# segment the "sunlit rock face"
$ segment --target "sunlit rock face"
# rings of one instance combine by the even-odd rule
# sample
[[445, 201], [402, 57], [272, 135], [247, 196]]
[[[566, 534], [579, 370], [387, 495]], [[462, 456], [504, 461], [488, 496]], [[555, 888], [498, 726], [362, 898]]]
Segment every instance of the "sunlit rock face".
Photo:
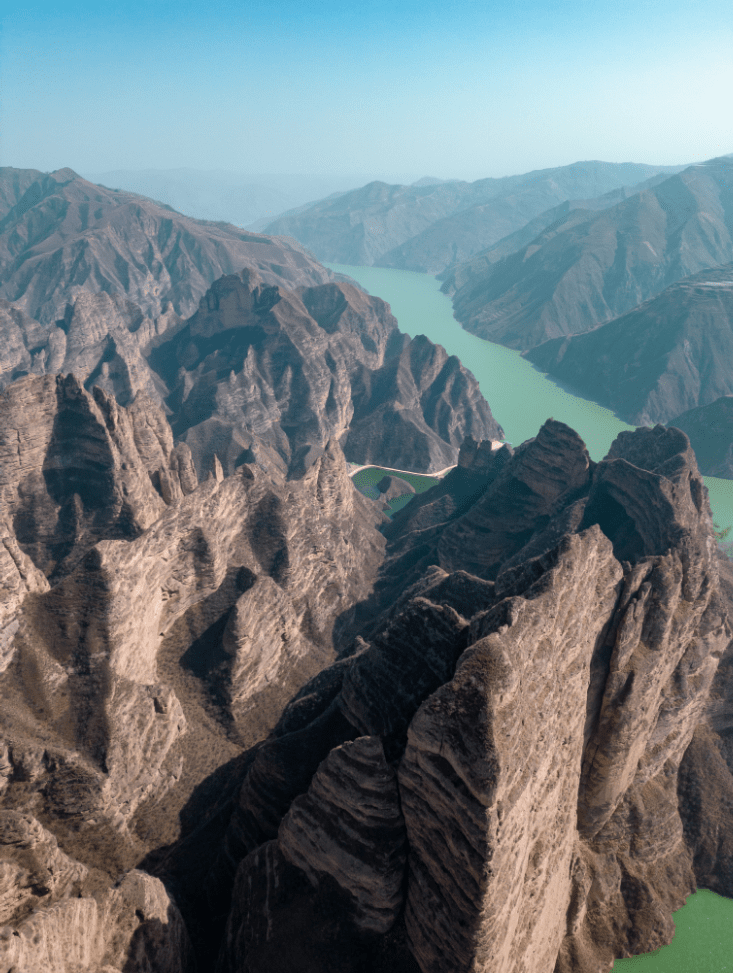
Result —
[[[226, 864], [240, 859], [220, 962], [222, 972], [291, 968], [295, 917], [309, 916], [302, 969], [317, 969], [314, 943], [334, 942], [321, 910], [339, 915], [337, 962], [324, 946], [322, 969], [360, 970], [358, 955], [378, 970], [406, 969], [540, 973], [609, 969], [615, 956], [632, 955], [672, 939], [671, 913], [695, 887], [696, 874], [722, 874], [728, 844], [714, 844], [694, 810], [679, 810], [678, 786], [698, 795], [695, 807], [710, 809], [722, 794], [694, 777], [693, 734], [710, 712], [725, 713], [725, 682], [712, 705], [709, 691], [730, 635], [705, 490], [685, 435], [659, 427], [621, 435], [605, 461], [593, 465], [577, 435], [560, 423], [548, 422], [535, 440], [475, 470], [476, 499], [467, 506], [461, 477], [435, 490], [442, 502], [422, 504], [421, 527], [404, 514], [402, 534], [392, 525], [383, 574], [395, 578], [396, 565], [412, 565], [391, 610], [384, 585], [378, 584], [370, 602], [383, 621], [297, 696], [246, 776], [220, 860], [209, 875], [212, 902], [229, 881]], [[400, 815], [407, 837], [403, 904], [393, 913], [389, 930], [370, 940], [357, 918], [366, 882], [353, 864], [351, 893], [338, 834], [355, 832], [347, 780], [334, 798], [335, 767], [366, 733], [381, 740], [397, 781]], [[426, 545], [436, 558], [427, 570], [420, 565]], [[465, 454], [466, 472], [477, 460], [475, 446]], [[463, 546], [472, 573], [458, 569]], [[379, 949], [389, 941], [391, 960]], [[381, 778], [374, 770], [370, 794]]]
[[0, 954], [10, 965], [67, 972], [134, 969], [189, 971], [191, 955], [182, 915], [158, 877], [129, 870], [149, 852], [180, 835], [179, 817], [208, 776], [268, 734], [294, 692], [335, 658], [333, 624], [370, 592], [385, 542], [376, 528], [383, 515], [354, 489], [338, 442], [330, 442], [291, 480], [271, 479], [261, 469], [245, 465], [226, 478], [219, 463], [199, 484], [187, 448], [175, 444], [163, 412], [141, 394], [127, 409], [98, 388], [90, 394], [72, 377], [24, 378], [0, 396], [4, 422], [2, 577], [2, 672], [0, 676], [0, 855], [3, 910], [11, 930]]
[[559, 949], [570, 891], [570, 869], [576, 837], [577, 802], [589, 666], [614, 604], [622, 571], [606, 538], [597, 527], [570, 537], [545, 558], [544, 573], [518, 596], [507, 595], [494, 607], [471, 621], [471, 645], [461, 657], [454, 678], [425, 702], [410, 725], [407, 747], [398, 774], [410, 849], [406, 914], [407, 936], [423, 971], [470, 968], [515, 971], [550, 969]]
[[217, 458], [199, 479], [190, 449], [176, 442], [163, 412], [143, 391], [125, 408], [104, 390], [87, 391], [74, 377], [27, 376], [0, 394], [3, 499], [0, 622], [0, 903], [8, 933], [0, 936], [0, 954], [9, 966], [71, 973], [138, 969], [190, 973], [194, 957], [223, 973], [398, 973], [496, 973], [582, 973], [671, 940], [671, 914], [700, 881], [729, 890], [732, 699], [728, 612], [733, 583], [719, 565], [706, 494], [685, 434], [660, 427], [620, 435], [605, 460], [593, 464], [576, 432], [553, 420], [516, 451], [467, 438], [451, 473], [380, 533], [381, 512], [354, 489], [339, 442], [301, 448], [287, 475], [244, 462], [229, 476]]

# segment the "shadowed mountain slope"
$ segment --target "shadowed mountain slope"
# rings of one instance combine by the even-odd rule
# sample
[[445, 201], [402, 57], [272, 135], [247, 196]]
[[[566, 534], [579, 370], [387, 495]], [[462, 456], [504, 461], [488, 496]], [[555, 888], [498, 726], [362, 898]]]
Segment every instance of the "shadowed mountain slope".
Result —
[[189, 443], [199, 470], [209, 469], [215, 452], [229, 471], [242, 462], [257, 462], [265, 468], [295, 469], [311, 462], [329, 439], [338, 437], [349, 459], [360, 463], [379, 462], [383, 465], [429, 472], [455, 463], [463, 437], [502, 438], [502, 430], [493, 418], [473, 376], [457, 360], [423, 336], [411, 340], [400, 332], [387, 304], [346, 283], [335, 283], [291, 291], [266, 285], [251, 271], [218, 280], [202, 301], [198, 312], [152, 350], [149, 362], [170, 391], [165, 401], [172, 412], [174, 433]]
[[733, 395], [727, 394], [707, 405], [703, 405], [683, 413], [670, 420], [668, 425], [682, 429], [687, 435], [695, 452], [699, 467], [703, 474], [722, 478], [733, 479]]
[[[597, 465], [573, 429], [552, 420], [517, 450], [466, 439], [457, 468], [389, 525], [386, 549], [378, 509], [355, 491], [336, 440], [288, 481], [245, 463], [228, 477], [219, 466], [200, 484], [159, 409], [141, 401], [125, 409], [98, 388], [91, 394], [72, 378], [26, 376], [0, 395], [4, 510], [0, 548], [0, 858], [2, 874], [0, 957], [6, 966], [59, 973], [191, 973], [217, 969], [218, 973], [458, 973], [472, 967], [510, 973], [585, 973], [671, 940], [672, 912], [700, 882], [729, 893], [732, 696], [728, 577], [721, 583], [707, 496], [685, 433], [660, 427], [622, 434]], [[299, 293], [320, 320], [340, 284]], [[222, 294], [263, 303], [273, 289], [239, 291], [224, 277]]]
[[539, 367], [576, 388], [582, 393], [614, 409], [621, 417], [634, 424], [669, 423], [681, 413], [698, 406], [708, 405], [723, 395], [733, 393], [733, 262], [718, 268], [704, 271], [671, 285], [659, 295], [620, 317], [584, 334], [550, 340], [526, 353], [526, 357]]

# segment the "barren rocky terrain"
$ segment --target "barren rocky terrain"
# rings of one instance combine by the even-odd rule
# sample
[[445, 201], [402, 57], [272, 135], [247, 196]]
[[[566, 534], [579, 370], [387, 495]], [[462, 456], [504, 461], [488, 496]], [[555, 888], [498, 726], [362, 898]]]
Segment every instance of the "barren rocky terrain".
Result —
[[[491, 448], [500, 431], [470, 372], [426, 338], [407, 339], [383, 302], [317, 268], [305, 280], [274, 272], [260, 249], [256, 262], [219, 275], [202, 289], [193, 313], [144, 309], [125, 293], [58, 290], [66, 302], [63, 318], [34, 317], [22, 301], [3, 304], [0, 451], [0, 970], [32, 973], [606, 973], [615, 958], [649, 951], [672, 940], [672, 913], [700, 885], [733, 895], [733, 571], [718, 553], [707, 493], [686, 433], [659, 425], [621, 434], [599, 464], [573, 429], [553, 419], [518, 447]], [[349, 479], [347, 458], [417, 469], [455, 468], [390, 520]], [[47, 176], [17, 171], [1, 189], [13, 227], [33, 225], [33, 185], [54, 199], [63, 171]], [[395, 477], [382, 492], [404, 489]]]
[[200, 483], [185, 444], [176, 445], [164, 415], [151, 401], [124, 408], [102, 389], [89, 393], [74, 377], [28, 376], [0, 394], [3, 437], [2, 806], [3, 960], [8, 968], [72, 971], [363, 971], [496, 969], [537, 973], [609, 969], [612, 959], [668, 942], [673, 933], [671, 913], [700, 882], [725, 888], [733, 824], [730, 814], [730, 581], [716, 553], [706, 493], [684, 433], [659, 427], [620, 436], [605, 461], [594, 465], [574, 431], [552, 420], [514, 452], [465, 439], [456, 469], [380, 530], [381, 512], [353, 488], [337, 441], [287, 477], [246, 463], [227, 477], [218, 463]]
[[587, 333], [550, 340], [526, 353], [526, 357], [540, 368], [614, 410], [632, 424], [675, 423], [675, 418], [688, 410], [710, 404], [733, 390], [733, 263], [728, 263], [684, 278], [629, 312]]

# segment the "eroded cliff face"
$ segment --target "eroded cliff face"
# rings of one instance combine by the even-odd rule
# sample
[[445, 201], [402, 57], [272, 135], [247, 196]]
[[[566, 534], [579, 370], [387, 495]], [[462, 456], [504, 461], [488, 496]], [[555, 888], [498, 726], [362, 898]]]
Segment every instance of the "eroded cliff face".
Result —
[[296, 470], [304, 453], [322, 448], [330, 438], [338, 438], [349, 460], [427, 472], [453, 465], [466, 434], [481, 439], [500, 438], [502, 434], [473, 377], [456, 358], [421, 336], [412, 341], [400, 332], [387, 304], [344, 282], [294, 290], [264, 285], [259, 275], [248, 269], [217, 281], [203, 299], [196, 314], [167, 338], [160, 339], [150, 354], [150, 363], [170, 391], [166, 401], [173, 414], [173, 431], [190, 445], [199, 470], [206, 467], [215, 451], [229, 472], [241, 461], [256, 462], [265, 469]]
[[[67, 973], [216, 970], [220, 973], [445, 973], [586, 973], [671, 940], [673, 911], [700, 882], [730, 894], [733, 689], [728, 611], [733, 581], [719, 566], [706, 492], [684, 433], [659, 427], [619, 435], [606, 459], [595, 465], [574, 430], [552, 420], [515, 451], [466, 438], [455, 470], [384, 528], [378, 507], [353, 489], [338, 441], [301, 449], [288, 477], [244, 462], [228, 477], [217, 458], [199, 483], [189, 449], [177, 444], [161, 409], [142, 391], [128, 407], [72, 378], [29, 376], [1, 394], [3, 531], [0, 701], [0, 956], [7, 966]], [[332, 320], [358, 311], [339, 301]], [[322, 321], [329, 295], [316, 287]]]
[[247, 461], [273, 473], [295, 473], [312, 452], [322, 450], [331, 438], [338, 439], [350, 460], [428, 472], [454, 465], [464, 438], [495, 439], [503, 435], [472, 374], [459, 361], [423, 336], [411, 340], [400, 332], [387, 304], [346, 283], [319, 283], [315, 286], [287, 287], [264, 268], [247, 268], [219, 279], [204, 293], [194, 314], [184, 321], [169, 304], [152, 316], [121, 294], [79, 292], [69, 301], [62, 319], [43, 326], [14, 306], [0, 301], [0, 389], [27, 375], [74, 375], [86, 390], [100, 389], [126, 407], [141, 396], [164, 409], [178, 441], [189, 445], [198, 474], [209, 472], [216, 455], [228, 474]]
[[[383, 577], [403, 576], [389, 600], [383, 581], [366, 603], [381, 621], [296, 697], [255, 759], [242, 786], [221, 856], [210, 873], [209, 890], [213, 911], [224, 909], [234, 863], [238, 861], [219, 971], [405, 969], [542, 973], [609, 969], [615, 957], [642, 952], [671, 941], [671, 914], [694, 889], [698, 875], [722, 872], [710, 859], [729, 856], [729, 843], [712, 844], [696, 809], [714, 806], [730, 773], [719, 766], [717, 785], [689, 769], [704, 742], [711, 683], [730, 638], [707, 499], [686, 436], [661, 427], [620, 435], [606, 460], [594, 465], [573, 430], [549, 420], [537, 438], [501, 458], [467, 445], [463, 469], [474, 492], [466, 506], [464, 479], [455, 478], [456, 501], [444, 485], [420, 507], [413, 530], [405, 510], [401, 533], [393, 523]], [[377, 796], [388, 783], [377, 740], [396, 779], [398, 803]], [[393, 822], [376, 845], [365, 807]], [[402, 897], [389, 900], [384, 891], [402, 861]], [[359, 775], [337, 769], [364, 748], [377, 759], [358, 761]], [[380, 923], [364, 921], [366, 890], [380, 906]], [[678, 789], [700, 795], [692, 808], [681, 806]], [[461, 549], [469, 560], [469, 574], [459, 568]]]
[[333, 440], [294, 480], [274, 479], [246, 465], [228, 478], [217, 461], [206, 480], [198, 485], [187, 447], [175, 445], [163, 413], [141, 394], [127, 410], [98, 388], [89, 394], [74, 378], [46, 377], [18, 382], [0, 397], [3, 434], [3, 561], [0, 788], [3, 899], [10, 928], [0, 946], [2, 960], [25, 970], [192, 970], [193, 957], [178, 906], [159, 879], [130, 868], [192, 826], [193, 808], [213, 797], [206, 779], [228, 762], [235, 768], [246, 748], [265, 738], [292, 694], [334, 659], [333, 623], [368, 594], [383, 551], [379, 511], [353, 489], [339, 445]]

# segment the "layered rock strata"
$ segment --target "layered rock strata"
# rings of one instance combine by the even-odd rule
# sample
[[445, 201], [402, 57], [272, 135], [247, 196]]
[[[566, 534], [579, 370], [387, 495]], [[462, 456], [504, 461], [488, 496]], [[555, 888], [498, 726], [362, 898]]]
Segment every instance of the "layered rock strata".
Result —
[[[3, 571], [0, 780], [0, 804], [10, 816], [1, 844], [21, 851], [3, 865], [3, 896], [30, 888], [37, 913], [25, 918], [21, 904], [10, 916], [8, 963], [66, 973], [96, 969], [189, 970], [189, 959], [181, 917], [158, 879], [128, 870], [148, 852], [178, 837], [183, 813], [211, 774], [268, 734], [295, 691], [334, 659], [333, 626], [370, 590], [385, 542], [375, 527], [382, 515], [353, 488], [337, 441], [303, 461], [297, 478], [286, 481], [245, 465], [226, 478], [218, 461], [206, 480], [198, 485], [188, 448], [175, 445], [163, 413], [141, 393], [127, 410], [100, 389], [89, 394], [73, 377], [23, 378], [0, 397], [4, 419], [3, 496], [6, 516], [0, 562]], [[53, 830], [29, 853], [23, 851], [34, 817]], [[52, 941], [61, 943], [57, 956], [47, 958]], [[79, 885], [81, 898], [68, 898]]]
[[[711, 685], [730, 636], [726, 593], [721, 591], [709, 507], [688, 441], [681, 432], [660, 427], [620, 435], [604, 462], [592, 464], [582, 443], [566, 426], [549, 421], [537, 437], [512, 454], [467, 447], [463, 462], [483, 478], [473, 502], [458, 508], [443, 484], [434, 490], [445, 500], [422, 527], [392, 538], [384, 571], [412, 558], [416, 575], [390, 607], [380, 586], [367, 604], [384, 618], [368, 645], [363, 638], [297, 696], [255, 759], [244, 783], [225, 847], [229, 867], [241, 856], [220, 963], [222, 972], [294, 968], [292, 939], [297, 916], [309, 915], [300, 970], [318, 969], [314, 943], [323, 943], [322, 969], [360, 970], [361, 955], [377, 970], [393, 969], [377, 942], [422, 971], [501, 969], [534, 973], [609, 969], [613, 959], [669, 942], [674, 930], [671, 913], [695, 887], [696, 874], [721, 874], [728, 845], [714, 845], [694, 807], [708, 809], [726, 793], [689, 776], [693, 733], [707, 718]], [[364, 734], [380, 739], [397, 779], [400, 812], [407, 833], [406, 900], [375, 940], [365, 939], [357, 921], [364, 864], [352, 866], [349, 884], [342, 847], [354, 848], [354, 809], [343, 805], [336, 815], [329, 771]], [[701, 794], [693, 808], [680, 809], [677, 790], [686, 779], [687, 792]], [[210, 890], [226, 886], [225, 859], [211, 873]], [[336, 940], [321, 917], [332, 909], [340, 918]], [[460, 544], [469, 555], [471, 574], [457, 569]], [[431, 550], [436, 559], [428, 570], [420, 566]]]
[[266, 469], [295, 471], [303, 454], [323, 447], [330, 437], [338, 437], [349, 460], [428, 472], [453, 464], [466, 434], [483, 440], [503, 435], [471, 374], [451, 355], [421, 336], [411, 341], [399, 332], [387, 304], [343, 282], [294, 291], [266, 286], [255, 272], [247, 270], [220, 280], [208, 292], [195, 315], [156, 344], [149, 361], [170, 392], [165, 402], [173, 414], [173, 430], [190, 445], [199, 470], [208, 468], [215, 451], [228, 472], [240, 463], [256, 461]]

